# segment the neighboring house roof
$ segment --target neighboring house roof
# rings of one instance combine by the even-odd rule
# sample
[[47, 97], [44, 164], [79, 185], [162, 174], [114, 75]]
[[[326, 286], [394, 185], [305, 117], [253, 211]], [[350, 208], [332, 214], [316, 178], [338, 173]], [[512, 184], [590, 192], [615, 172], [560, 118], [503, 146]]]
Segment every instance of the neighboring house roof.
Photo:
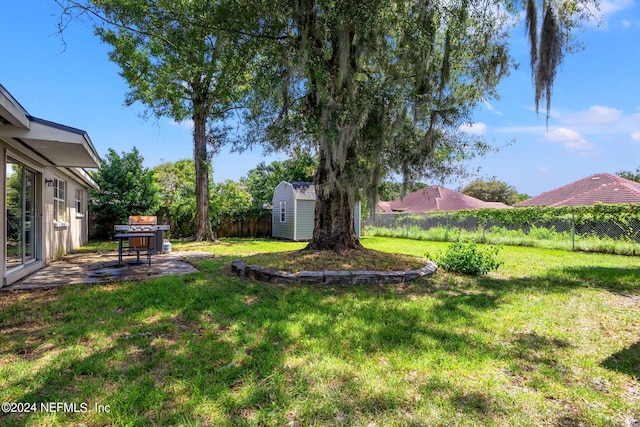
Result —
[[640, 203], [640, 183], [606, 173], [595, 174], [515, 204], [515, 206], [521, 207], [526, 206], [552, 206], [556, 207], [567, 206], [593, 205], [597, 203], [614, 204]]
[[[466, 210], [486, 208], [510, 208], [506, 204], [498, 202], [485, 202], [476, 198], [439, 186], [431, 186], [406, 195], [389, 203], [392, 212], [421, 213], [435, 211], [449, 211]], [[379, 202], [378, 206], [382, 206]]]
[[290, 182], [293, 188], [294, 198], [296, 199], [300, 199], [315, 200], [316, 198], [315, 187], [313, 183], [309, 182]]
[[82, 130], [35, 117], [29, 114], [20, 103], [0, 84], [0, 137], [22, 150], [36, 154], [41, 157], [44, 163], [49, 163], [54, 166], [73, 168], [99, 168], [100, 164], [99, 157], [87, 132]]
[[380, 213], [388, 213], [393, 212], [391, 206], [391, 202], [385, 201], [378, 201], [376, 205], [376, 211]]

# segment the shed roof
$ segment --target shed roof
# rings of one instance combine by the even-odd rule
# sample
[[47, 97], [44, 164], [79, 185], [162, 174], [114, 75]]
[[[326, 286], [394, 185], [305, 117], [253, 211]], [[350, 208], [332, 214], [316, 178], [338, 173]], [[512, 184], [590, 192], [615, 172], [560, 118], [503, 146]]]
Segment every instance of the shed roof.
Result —
[[316, 198], [315, 187], [313, 183], [309, 182], [290, 182], [293, 188], [294, 199], [302, 199], [315, 200]]
[[568, 206], [593, 205], [597, 203], [617, 204], [640, 203], [640, 183], [635, 182], [627, 179], [606, 173], [599, 173], [587, 177], [539, 195], [518, 203], [514, 206], [553, 206], [557, 207], [564, 206]]
[[[419, 213], [434, 211], [452, 211], [472, 209], [491, 208], [510, 208], [506, 204], [498, 202], [485, 202], [476, 198], [439, 186], [427, 187], [406, 195], [389, 203], [390, 210], [396, 212]], [[387, 205], [378, 204], [379, 208]]]

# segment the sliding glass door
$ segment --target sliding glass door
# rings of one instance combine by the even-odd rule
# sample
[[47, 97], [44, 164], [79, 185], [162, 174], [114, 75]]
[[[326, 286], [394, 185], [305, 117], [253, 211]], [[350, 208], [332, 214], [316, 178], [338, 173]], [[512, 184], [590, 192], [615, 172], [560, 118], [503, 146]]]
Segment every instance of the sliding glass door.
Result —
[[7, 159], [6, 176], [6, 253], [6, 266], [7, 272], [20, 267], [36, 259], [36, 235], [35, 194], [35, 173], [19, 163], [11, 159]]

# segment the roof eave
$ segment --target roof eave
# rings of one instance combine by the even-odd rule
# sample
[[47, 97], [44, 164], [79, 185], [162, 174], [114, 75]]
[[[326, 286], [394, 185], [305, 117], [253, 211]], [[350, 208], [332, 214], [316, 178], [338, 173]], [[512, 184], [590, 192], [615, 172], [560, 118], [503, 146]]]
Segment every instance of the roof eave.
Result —
[[9, 123], [8, 124], [17, 128], [28, 129], [30, 124], [28, 114], [26, 111], [12, 95], [0, 84], [0, 118], [5, 120], [0, 121], [0, 128], [5, 121]]
[[76, 167], [96, 169], [100, 167], [100, 159], [87, 132], [77, 129], [29, 116], [31, 120], [29, 129], [10, 127], [0, 127], [0, 136], [16, 139], [31, 150], [51, 162], [52, 165], [62, 167]]

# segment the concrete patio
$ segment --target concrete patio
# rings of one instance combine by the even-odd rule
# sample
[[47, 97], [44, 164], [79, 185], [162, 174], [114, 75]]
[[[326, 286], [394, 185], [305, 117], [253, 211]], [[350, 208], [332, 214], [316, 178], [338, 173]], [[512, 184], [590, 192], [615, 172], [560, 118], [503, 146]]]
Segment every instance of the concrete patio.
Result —
[[103, 283], [128, 280], [144, 280], [164, 276], [182, 275], [199, 271], [187, 260], [191, 258], [213, 257], [212, 253], [200, 252], [174, 252], [152, 255], [151, 260], [151, 265], [146, 264], [146, 256], [139, 258], [144, 261], [140, 264], [136, 264], [136, 256], [124, 256], [122, 265], [118, 265], [118, 251], [112, 251], [101, 253], [75, 254], [67, 255], [62, 259], [51, 263], [44, 268], [9, 286], [0, 288], [0, 291], [41, 289], [52, 288], [72, 284]]

